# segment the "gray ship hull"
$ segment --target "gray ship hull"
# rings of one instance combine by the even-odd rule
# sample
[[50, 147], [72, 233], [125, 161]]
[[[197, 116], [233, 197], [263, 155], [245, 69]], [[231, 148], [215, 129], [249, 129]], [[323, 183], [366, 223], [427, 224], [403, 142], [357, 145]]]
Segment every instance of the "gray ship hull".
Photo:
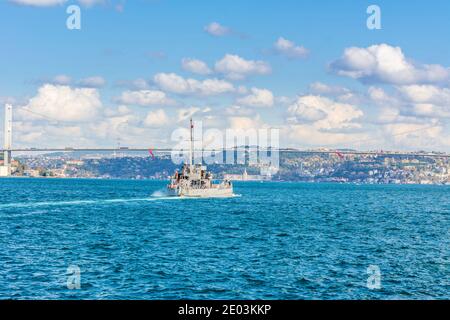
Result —
[[224, 197], [230, 197], [234, 196], [232, 188], [216, 188], [200, 189], [188, 188], [186, 189], [182, 188], [177, 189], [169, 189], [168, 191], [170, 196], [186, 197], [199, 198]]
[[170, 180], [170, 184], [168, 186], [168, 195], [180, 197], [200, 198], [223, 197], [230, 197], [234, 196], [233, 189], [231, 181], [225, 180], [220, 183], [214, 183], [212, 174], [208, 172], [206, 167], [201, 164], [194, 164], [193, 153], [193, 123], [191, 118], [190, 123], [190, 149], [189, 164], [184, 164], [180, 171], [177, 170]]

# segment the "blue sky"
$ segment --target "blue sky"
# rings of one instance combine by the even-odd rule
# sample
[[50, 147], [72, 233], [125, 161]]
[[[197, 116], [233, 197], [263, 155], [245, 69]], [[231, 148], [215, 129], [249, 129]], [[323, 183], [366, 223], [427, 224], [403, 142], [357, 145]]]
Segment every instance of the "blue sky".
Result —
[[[331, 146], [336, 147], [450, 150], [450, 145], [444, 137], [449, 133], [450, 97], [449, 89], [450, 43], [447, 36], [450, 29], [450, 2], [404, 1], [248, 1], [92, 0], [71, 1], [57, 0], [12, 0], [0, 2], [0, 102], [13, 102], [16, 110], [14, 144], [27, 146], [94, 145], [110, 146], [119, 135], [127, 145], [142, 145], [142, 141], [158, 144], [170, 144], [170, 132], [192, 113], [211, 127], [279, 127], [282, 144], [301, 147]], [[81, 5], [81, 30], [68, 30], [66, 8], [71, 4]], [[366, 28], [367, 6], [377, 4], [381, 10], [381, 31]], [[192, 70], [182, 64], [187, 61], [199, 60], [208, 71]], [[214, 23], [222, 30], [215, 34], [209, 28]], [[237, 64], [243, 69], [233, 74], [230, 69]], [[289, 46], [281, 49], [279, 39]], [[35, 111], [34, 116], [27, 116], [27, 110]], [[359, 48], [344, 55], [348, 48]], [[203, 83], [212, 78], [214, 83]], [[42, 113], [48, 118], [36, 116]]]

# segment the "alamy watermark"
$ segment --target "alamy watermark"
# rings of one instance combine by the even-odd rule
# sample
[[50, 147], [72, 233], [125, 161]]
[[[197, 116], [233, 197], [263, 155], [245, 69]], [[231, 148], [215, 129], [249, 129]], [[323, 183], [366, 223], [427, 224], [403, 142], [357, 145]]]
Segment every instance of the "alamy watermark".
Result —
[[81, 10], [80, 6], [76, 5], [71, 5], [67, 7], [66, 12], [69, 16], [67, 17], [66, 24], [67, 29], [72, 30], [81, 30]]
[[[259, 166], [263, 175], [275, 174], [279, 168], [279, 129], [274, 128], [260, 129], [253, 128], [239, 129], [230, 129], [221, 130], [212, 128], [204, 131], [202, 121], [194, 121], [192, 151], [193, 164], [240, 164]], [[183, 128], [178, 128], [172, 132], [171, 140], [177, 143], [172, 149], [171, 158], [174, 164], [189, 163], [191, 143], [189, 129]]]
[[367, 279], [367, 288], [371, 290], [377, 289], [381, 289], [381, 271], [378, 265], [369, 265], [367, 269], [368, 278]]
[[369, 7], [368, 5], [366, 12], [370, 15], [367, 19], [366, 21], [366, 25], [369, 30], [377, 30], [381, 29], [381, 10], [379, 6], [377, 5], [370, 5]]
[[[381, 23], [381, 9], [378, 5], [372, 4], [367, 7], [366, 12], [369, 16], [366, 21], [366, 25], [369, 30], [379, 30], [382, 28]], [[66, 20], [66, 25], [67, 29], [72, 30], [81, 30], [81, 10], [80, 6], [76, 5], [71, 5], [67, 7], [66, 12], [69, 15]]]
[[69, 290], [80, 289], [81, 287], [81, 269], [76, 265], [70, 265], [67, 269], [66, 273], [67, 279], [66, 285]]

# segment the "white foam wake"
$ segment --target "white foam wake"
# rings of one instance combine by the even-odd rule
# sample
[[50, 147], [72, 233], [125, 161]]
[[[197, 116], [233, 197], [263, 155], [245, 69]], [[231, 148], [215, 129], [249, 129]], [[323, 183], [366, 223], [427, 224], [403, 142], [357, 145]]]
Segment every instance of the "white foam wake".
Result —
[[[106, 199], [84, 200], [60, 201], [29, 202], [12, 203], [0, 204], [0, 208], [15, 208], [36, 207], [59, 206], [66, 206], [89, 205], [97, 205], [113, 203], [145, 202], [158, 201], [172, 200], [195, 199], [207, 199], [209, 198], [195, 197], [186, 197], [168, 196], [167, 192], [163, 190], [156, 190], [150, 197], [144, 198], [128, 198]], [[236, 194], [231, 195], [233, 196], [227, 196], [226, 198], [240, 197], [242, 195]], [[218, 198], [216, 197], [210, 197], [213, 198]]]
[[62, 201], [31, 202], [15, 203], [0, 204], [0, 208], [9, 208], [32, 207], [59, 206], [84, 205], [92, 205], [114, 203], [142, 202], [165, 200], [170, 200], [179, 199], [176, 197], [156, 197], [154, 198], [142, 198], [120, 199], [122, 198], [116, 199], [108, 199], [86, 200]]

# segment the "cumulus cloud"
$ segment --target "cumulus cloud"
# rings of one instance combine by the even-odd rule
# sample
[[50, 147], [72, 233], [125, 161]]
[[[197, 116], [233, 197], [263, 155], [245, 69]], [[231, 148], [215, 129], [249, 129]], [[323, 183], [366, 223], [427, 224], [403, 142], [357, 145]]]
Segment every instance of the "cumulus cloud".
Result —
[[[287, 146], [291, 146], [296, 148], [300, 145], [315, 148], [318, 146], [325, 147], [361, 147], [361, 145], [357, 146], [356, 145], [355, 141], [363, 141], [371, 136], [369, 133], [355, 132], [341, 132], [325, 131], [311, 124], [295, 124], [286, 126], [281, 129], [280, 135], [287, 144]], [[362, 147], [367, 150], [367, 142]]]
[[115, 109], [110, 108], [106, 108], [103, 110], [103, 114], [107, 117], [112, 117], [116, 116], [127, 115], [131, 113], [132, 111], [128, 106], [124, 105], [120, 105]]
[[353, 121], [363, 116], [363, 112], [357, 107], [350, 104], [341, 103], [325, 97], [313, 95], [306, 95], [298, 98], [297, 101], [288, 108], [288, 113], [291, 117], [290, 120], [299, 123], [312, 122], [314, 127], [318, 129], [328, 130], [339, 129], [357, 128], [361, 125]]
[[203, 75], [207, 75], [212, 73], [212, 71], [205, 62], [201, 61], [202, 60], [188, 58], [184, 58], [183, 60], [182, 58], [182, 68], [187, 71], [197, 74]]
[[150, 127], [160, 127], [168, 124], [170, 122], [169, 121], [168, 117], [163, 109], [157, 109], [159, 110], [150, 111], [146, 116], [146, 117], [143, 122], [145, 126]]
[[204, 96], [223, 94], [235, 91], [234, 85], [229, 82], [224, 80], [216, 79], [208, 79], [201, 81], [189, 78], [186, 79], [174, 73], [159, 73], [154, 76], [154, 80], [155, 84], [159, 86], [163, 90], [174, 93], [181, 94], [205, 95]]
[[38, 93], [35, 97], [31, 98], [25, 108], [27, 110], [19, 110], [20, 114], [28, 119], [32, 118], [43, 119], [38, 115], [42, 115], [50, 119], [58, 121], [88, 121], [95, 118], [102, 106], [99, 93], [96, 89], [88, 88], [72, 88], [68, 86], [62, 86], [58, 85], [46, 84], [39, 88]]
[[386, 93], [384, 89], [378, 87], [371, 86], [368, 90], [368, 95], [371, 100], [377, 102], [385, 102], [392, 101], [392, 98]]
[[393, 123], [382, 126], [382, 132], [386, 145], [390, 144], [394, 148], [403, 148], [407, 146], [415, 150], [418, 148], [443, 148], [441, 147], [450, 145], [449, 139], [445, 138], [444, 128], [438, 124], [422, 123], [424, 124], [410, 123]]
[[270, 90], [266, 89], [251, 88], [251, 94], [248, 95], [241, 98], [237, 99], [237, 103], [245, 106], [258, 107], [269, 107], [273, 106], [274, 102], [274, 98], [273, 94]]
[[231, 30], [227, 27], [223, 26], [220, 24], [216, 22], [213, 22], [204, 27], [205, 32], [213, 36], [217, 36], [218, 37], [227, 35], [231, 33]]
[[277, 41], [275, 42], [274, 47], [276, 52], [287, 57], [292, 59], [297, 58], [304, 58], [309, 54], [309, 50], [302, 46], [298, 46], [293, 42], [282, 37], [279, 37]]
[[406, 104], [407, 112], [419, 117], [442, 118], [446, 118], [450, 117], [450, 89], [447, 88], [443, 88], [431, 85], [410, 85], [408, 86], [401, 86], [397, 88]]
[[380, 107], [379, 120], [383, 122], [393, 123], [397, 122], [420, 123], [424, 121], [424, 118], [438, 119], [450, 117], [450, 89], [432, 85], [406, 85], [402, 86], [395, 86], [390, 94], [380, 87], [369, 87], [368, 92], [369, 103], [371, 102]]
[[94, 133], [97, 137], [105, 139], [111, 138], [112, 134], [120, 136], [121, 140], [129, 135], [134, 133], [143, 134], [144, 130], [140, 127], [135, 127], [140, 123], [140, 119], [137, 115], [131, 114], [127, 114], [121, 115], [117, 114], [117, 115], [104, 118], [100, 121], [90, 125], [88, 129], [90, 133]]
[[412, 102], [417, 103], [429, 103], [448, 106], [450, 110], [450, 89], [447, 88], [443, 88], [431, 85], [410, 85], [408, 86], [401, 86], [397, 88], [400, 93], [407, 99]]
[[122, 93], [120, 97], [117, 100], [121, 103], [135, 105], [144, 106], [163, 105], [167, 105], [174, 104], [174, 101], [172, 99], [168, 98], [165, 92], [157, 90], [145, 90], [131, 91], [129, 90]]
[[271, 67], [267, 62], [259, 60], [247, 60], [237, 55], [226, 54], [222, 59], [216, 62], [215, 66], [215, 70], [220, 73], [224, 74], [227, 78], [235, 80], [239, 80], [243, 79], [247, 76], [255, 74], [258, 75], [265, 75], [271, 73]]
[[450, 69], [439, 65], [415, 64], [405, 57], [400, 47], [395, 47], [385, 44], [371, 46], [366, 48], [353, 47], [345, 49], [343, 56], [330, 64], [331, 70], [340, 75], [349, 77], [370, 83], [375, 82], [404, 85], [407, 84], [432, 83], [436, 83], [448, 81], [450, 77]]
[[80, 125], [67, 124], [61, 125], [63, 124], [56, 125], [48, 124], [44, 125], [31, 122], [27, 122], [15, 121], [15, 128], [16, 136], [15, 140], [18, 145], [23, 145], [28, 146], [31, 144], [45, 146], [52, 144], [60, 146], [69, 145], [76, 142], [78, 147], [79, 145], [87, 140], [83, 136], [83, 129]]
[[245, 129], [243, 130], [252, 129], [257, 129], [261, 128], [265, 126], [264, 124], [259, 117], [260, 116], [254, 117], [236, 116], [232, 116], [228, 118], [229, 126], [232, 129]]

